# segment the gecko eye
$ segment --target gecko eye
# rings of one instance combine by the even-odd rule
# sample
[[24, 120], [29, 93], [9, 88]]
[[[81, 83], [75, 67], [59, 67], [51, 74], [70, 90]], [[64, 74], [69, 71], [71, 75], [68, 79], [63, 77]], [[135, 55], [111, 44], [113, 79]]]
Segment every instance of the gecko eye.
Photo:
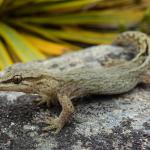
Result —
[[13, 80], [14, 84], [19, 84], [22, 80], [22, 76], [18, 75], [15, 75], [12, 80]]

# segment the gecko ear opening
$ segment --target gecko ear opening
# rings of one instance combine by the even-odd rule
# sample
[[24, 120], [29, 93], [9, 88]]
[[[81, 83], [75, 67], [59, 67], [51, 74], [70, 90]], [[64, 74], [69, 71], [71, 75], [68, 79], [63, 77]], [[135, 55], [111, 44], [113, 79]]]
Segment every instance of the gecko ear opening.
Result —
[[14, 76], [13, 76], [12, 80], [14, 83], [15, 84], [19, 84], [22, 80], [22, 76], [20, 75], [16, 75]]

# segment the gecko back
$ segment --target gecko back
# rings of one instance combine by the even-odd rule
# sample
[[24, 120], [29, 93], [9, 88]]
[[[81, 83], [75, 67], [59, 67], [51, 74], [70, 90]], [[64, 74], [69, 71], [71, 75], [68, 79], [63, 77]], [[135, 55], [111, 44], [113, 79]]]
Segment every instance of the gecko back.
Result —
[[129, 31], [123, 33], [119, 35], [113, 43], [113, 44], [117, 45], [126, 46], [131, 45], [138, 54], [136, 55], [134, 59], [124, 64], [119, 65], [108, 68], [98, 68], [100, 67], [88, 68], [84, 67], [75, 69], [67, 72], [65, 72], [63, 77], [65, 80], [66, 84], [64, 84], [64, 89], [68, 88], [69, 94], [74, 97], [91, 94], [118, 94], [126, 92], [134, 88], [137, 84], [141, 82], [141, 75], [143, 75], [147, 70], [149, 66], [150, 54], [149, 56], [150, 48], [149, 50], [150, 44], [149, 46], [150, 42], [149, 37], [145, 34], [140, 32], [134, 31]]

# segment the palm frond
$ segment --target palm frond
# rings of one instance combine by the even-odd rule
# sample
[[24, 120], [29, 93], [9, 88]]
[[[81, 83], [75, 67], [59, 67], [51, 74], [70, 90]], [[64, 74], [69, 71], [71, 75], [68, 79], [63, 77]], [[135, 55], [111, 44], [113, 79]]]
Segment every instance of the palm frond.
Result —
[[15, 62], [18, 61], [26, 62], [34, 60], [40, 60], [52, 56], [60, 55], [69, 51], [78, 50], [84, 47], [100, 44], [109, 44], [117, 33], [123, 30], [136, 29], [141, 29], [149, 32], [149, 23], [150, 25], [149, 16], [149, 12], [150, 0], [0, 0], [0, 69], [10, 65]]

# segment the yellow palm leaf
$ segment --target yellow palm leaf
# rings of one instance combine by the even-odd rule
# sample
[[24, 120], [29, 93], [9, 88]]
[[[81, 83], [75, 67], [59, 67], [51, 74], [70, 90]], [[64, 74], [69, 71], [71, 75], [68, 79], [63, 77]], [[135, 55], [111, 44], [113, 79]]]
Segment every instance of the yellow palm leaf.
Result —
[[64, 53], [65, 52], [69, 51], [70, 49], [69, 47], [54, 43], [40, 38], [36, 37], [32, 35], [26, 34], [22, 34], [30, 43], [31, 41], [31, 44], [41, 51], [49, 55], [60, 55]]

